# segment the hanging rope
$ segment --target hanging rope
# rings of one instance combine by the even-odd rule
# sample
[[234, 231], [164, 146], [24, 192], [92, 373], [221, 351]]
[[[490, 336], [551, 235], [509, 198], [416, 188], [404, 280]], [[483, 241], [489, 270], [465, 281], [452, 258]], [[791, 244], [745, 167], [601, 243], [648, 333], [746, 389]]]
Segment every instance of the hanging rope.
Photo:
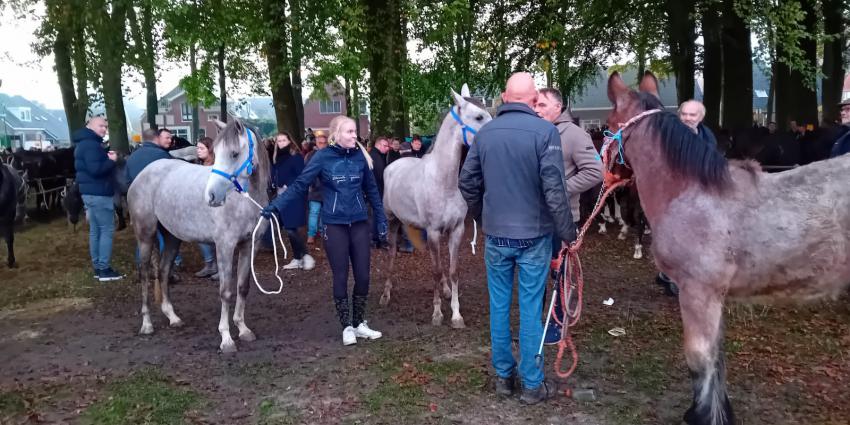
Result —
[[[279, 261], [277, 253], [277, 246], [275, 242], [275, 234], [283, 250], [283, 257], [285, 260], [288, 254], [283, 239], [279, 221], [276, 215], [272, 215], [272, 220], [271, 231], [273, 251], [275, 262], [275, 276], [279, 282], [279, 288], [275, 291], [268, 291], [263, 288], [258, 281], [254, 266], [255, 252], [255, 247], [256, 235], [262, 223], [264, 217], [260, 217], [252, 233], [251, 248], [251, 271], [254, 282], [260, 292], [267, 295], [275, 295], [281, 293], [284, 285], [283, 279], [279, 276]], [[248, 192], [241, 192], [245, 197], [261, 210], [264, 208], [261, 205], [251, 198]]]

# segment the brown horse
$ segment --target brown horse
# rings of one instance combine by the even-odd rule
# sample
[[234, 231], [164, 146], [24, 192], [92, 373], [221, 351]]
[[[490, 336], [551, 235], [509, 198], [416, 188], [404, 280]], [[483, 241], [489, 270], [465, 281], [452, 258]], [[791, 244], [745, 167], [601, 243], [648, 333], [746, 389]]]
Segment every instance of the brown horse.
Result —
[[694, 402], [683, 418], [689, 425], [723, 425], [735, 423], [726, 388], [723, 350], [723, 306], [726, 298], [759, 302], [806, 301], [826, 297], [837, 297], [850, 283], [850, 185], [845, 181], [850, 169], [850, 155], [815, 163], [782, 173], [766, 174], [753, 162], [727, 162], [715, 148], [704, 143], [671, 113], [653, 110], [662, 108], [657, 92], [657, 82], [651, 74], [644, 75], [639, 93], [630, 89], [615, 72], [608, 81], [608, 96], [615, 107], [607, 120], [611, 129], [620, 131], [621, 141], [614, 140], [608, 147], [615, 150], [621, 142], [626, 167], [618, 172], [633, 172], [646, 216], [653, 231], [652, 249], [657, 266], [679, 284], [685, 355], [692, 379]]

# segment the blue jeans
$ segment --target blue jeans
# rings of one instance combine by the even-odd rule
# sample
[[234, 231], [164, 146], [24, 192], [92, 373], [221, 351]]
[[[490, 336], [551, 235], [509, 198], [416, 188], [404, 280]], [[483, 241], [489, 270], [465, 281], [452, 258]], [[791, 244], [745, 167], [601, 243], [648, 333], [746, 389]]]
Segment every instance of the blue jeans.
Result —
[[90, 231], [89, 242], [90, 254], [93, 266], [95, 270], [102, 270], [110, 267], [110, 263], [114, 231], [115, 227], [114, 222], [115, 211], [112, 196], [105, 196], [87, 195], [83, 194], [82, 198], [88, 214]]
[[535, 389], [542, 383], [544, 376], [542, 368], [538, 367], [535, 358], [543, 333], [543, 326], [541, 320], [541, 312], [543, 305], [543, 293], [548, 276], [551, 253], [551, 234], [534, 239], [532, 245], [524, 248], [502, 247], [488, 237], [485, 244], [485, 260], [489, 292], [492, 363], [498, 377], [509, 378], [518, 365], [511, 351], [510, 311], [512, 303], [514, 272], [518, 265], [519, 272], [518, 295], [520, 316], [519, 337], [519, 350], [520, 358], [518, 371], [524, 386], [529, 389]]
[[209, 263], [215, 261], [215, 245], [213, 244], [199, 243], [199, 246], [204, 263]]
[[322, 205], [322, 202], [316, 201], [309, 201], [309, 209], [308, 228], [307, 233], [308, 237], [315, 237], [317, 233], [320, 222], [320, 213]]

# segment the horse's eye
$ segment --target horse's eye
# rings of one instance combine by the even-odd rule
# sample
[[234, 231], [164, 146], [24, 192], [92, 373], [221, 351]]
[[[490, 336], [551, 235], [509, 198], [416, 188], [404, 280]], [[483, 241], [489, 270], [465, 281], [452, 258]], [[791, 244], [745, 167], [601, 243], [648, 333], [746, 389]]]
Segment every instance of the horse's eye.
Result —
[[478, 115], [475, 119], [480, 122], [481, 121], [482, 121], [484, 117], [482, 116], [484, 115]]
[[232, 152], [231, 155], [232, 159], [236, 159], [238, 157], [239, 153], [237, 152]]

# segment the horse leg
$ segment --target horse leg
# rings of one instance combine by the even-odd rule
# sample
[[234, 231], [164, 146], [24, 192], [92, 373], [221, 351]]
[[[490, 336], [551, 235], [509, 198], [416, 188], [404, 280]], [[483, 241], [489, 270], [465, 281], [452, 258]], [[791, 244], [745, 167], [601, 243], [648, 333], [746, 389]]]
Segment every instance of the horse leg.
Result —
[[16, 268], [16, 259], [14, 253], [14, 223], [9, 223], [8, 225], [2, 226], [3, 228], [4, 239], [6, 240], [7, 250], [7, 264], [9, 268]]
[[[443, 298], [448, 300], [452, 298], [452, 291], [449, 285], [449, 278], [446, 273], [446, 269], [442, 265], [442, 259], [441, 257], [439, 263], [441, 272], [440, 281], [442, 288], [442, 294]], [[442, 237], [442, 233], [437, 229], [428, 229], [429, 234], [433, 233], [439, 236], [437, 237]]]
[[388, 214], [388, 233], [389, 255], [389, 262], [387, 270], [387, 276], [383, 293], [380, 300], [380, 306], [387, 306], [391, 297], [392, 283], [392, 279], [394, 271], [394, 263], [397, 252], [398, 231], [401, 224], [400, 220]]
[[169, 278], [172, 266], [180, 245], [180, 241], [173, 235], [163, 228], [160, 229], [164, 239], [164, 251], [161, 256], [160, 261], [160, 284], [162, 288], [162, 300], [161, 309], [163, 313], [168, 319], [171, 327], [181, 327], [184, 323], [174, 312], [173, 306], [170, 301], [169, 284]]
[[448, 245], [449, 255], [449, 274], [451, 282], [451, 303], [452, 315], [451, 324], [452, 328], [459, 329], [465, 327], [464, 321], [459, 310], [459, 296], [457, 272], [457, 266], [459, 250], [464, 232], [464, 227], [462, 222], [453, 229], [449, 237]]
[[219, 273], [219, 290], [221, 305], [221, 314], [218, 329], [221, 335], [222, 340], [220, 346], [221, 353], [235, 353], [237, 349], [236, 345], [230, 333], [229, 314], [229, 304], [232, 298], [232, 281], [234, 277], [233, 270], [233, 266], [234, 246], [221, 244], [217, 242], [216, 247], [217, 262]]
[[[151, 270], [151, 260], [153, 248], [153, 239], [143, 239], [139, 238], [139, 266], [140, 281], [142, 296], [142, 306], [141, 310], [142, 318], [142, 325], [139, 334], [146, 335], [152, 334], [154, 330], [152, 324], [150, 317], [150, 313], [148, 305], [148, 293], [150, 284]], [[156, 274], [157, 268], [153, 268]]]
[[684, 421], [689, 425], [731, 425], [736, 423], [726, 391], [724, 354], [722, 350], [723, 328], [723, 301], [721, 296], [709, 292], [717, 288], [704, 288], [692, 282], [681, 285], [679, 298], [683, 323], [685, 355], [692, 379], [693, 403], [684, 416]]
[[440, 326], [442, 322], [443, 316], [441, 309], [441, 286], [443, 275], [441, 264], [440, 251], [440, 236], [438, 232], [434, 237], [429, 237], [427, 241], [432, 264], [432, 275], [434, 280], [433, 301], [434, 311], [432, 317], [432, 326]]
[[250, 267], [251, 269], [250, 259], [251, 249], [250, 242], [241, 242], [237, 248], [238, 252], [237, 277], [237, 297], [233, 316], [233, 320], [239, 331], [239, 339], [246, 342], [254, 341], [256, 338], [254, 334], [245, 324], [244, 318], [245, 306], [250, 287]]

